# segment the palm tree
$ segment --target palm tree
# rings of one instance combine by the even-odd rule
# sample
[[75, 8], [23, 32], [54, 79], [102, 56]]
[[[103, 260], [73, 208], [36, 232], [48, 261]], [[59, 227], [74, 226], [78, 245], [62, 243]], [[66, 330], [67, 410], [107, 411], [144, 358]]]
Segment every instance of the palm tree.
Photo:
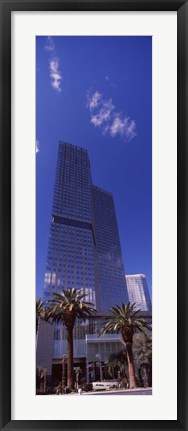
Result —
[[72, 289], [68, 290], [64, 290], [60, 293], [55, 292], [53, 299], [48, 301], [49, 306], [48, 311], [48, 317], [49, 321], [52, 317], [52, 321], [61, 322], [65, 325], [67, 333], [67, 382], [68, 388], [73, 389], [74, 387], [73, 359], [73, 331], [75, 323], [76, 318], [80, 318], [84, 320], [96, 312], [94, 304], [84, 301], [84, 298], [88, 295], [83, 294], [81, 290]]
[[139, 334], [134, 337], [133, 346], [133, 350], [136, 364], [138, 369], [139, 377], [144, 386], [152, 386], [152, 338], [149, 336], [144, 336], [143, 334]]
[[109, 360], [107, 364], [109, 374], [114, 378], [114, 371], [119, 371], [121, 376], [122, 377], [126, 377], [127, 380], [127, 354], [126, 350], [121, 350], [120, 352], [114, 353], [110, 355]]
[[37, 348], [38, 338], [39, 330], [39, 326], [40, 320], [43, 320], [47, 322], [52, 323], [52, 319], [49, 318], [49, 310], [47, 306], [46, 307], [46, 303], [41, 300], [41, 298], [36, 298], [36, 346]]
[[151, 330], [151, 324], [146, 321], [142, 318], [138, 316], [141, 310], [136, 310], [136, 304], [128, 302], [127, 304], [122, 303], [121, 307], [117, 305], [111, 308], [112, 315], [100, 330], [99, 335], [114, 331], [121, 334], [122, 342], [125, 345], [127, 353], [128, 368], [129, 376], [129, 384], [131, 389], [136, 387], [135, 374], [133, 356], [132, 346], [133, 340], [133, 335], [137, 332], [145, 333], [144, 329]]
[[41, 298], [36, 298], [36, 334], [38, 333], [39, 325], [40, 316], [41, 317], [43, 317], [44, 309], [44, 302], [42, 302]]

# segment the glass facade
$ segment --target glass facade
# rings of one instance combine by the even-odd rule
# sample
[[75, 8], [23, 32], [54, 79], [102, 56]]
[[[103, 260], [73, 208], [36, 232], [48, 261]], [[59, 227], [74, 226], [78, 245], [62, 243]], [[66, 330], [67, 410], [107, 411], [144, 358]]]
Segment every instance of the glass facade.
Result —
[[58, 152], [52, 211], [46, 269], [44, 280], [44, 295], [47, 300], [53, 292], [64, 289], [74, 288], [83, 290], [87, 295], [87, 300], [94, 303], [98, 311], [107, 310], [116, 303], [126, 302], [126, 285], [117, 224], [114, 203], [112, 194], [104, 191], [92, 185], [90, 163], [86, 150], [67, 143], [60, 142]]
[[151, 303], [146, 277], [144, 274], [135, 274], [131, 275], [127, 275], [125, 276], [126, 278], [127, 288], [129, 300], [132, 303], [136, 303], [136, 307], [137, 309], [141, 309], [143, 311], [151, 311]]
[[[108, 360], [107, 356], [109, 352], [113, 354], [113, 342], [115, 347], [119, 346], [119, 351], [122, 346], [120, 338], [121, 336], [113, 333], [98, 337], [98, 331], [102, 326], [105, 322], [105, 319], [101, 317], [92, 317], [84, 322], [77, 319], [74, 329], [74, 353], [75, 357], [84, 357], [88, 356], [88, 360], [92, 361], [96, 360], [93, 352], [102, 354], [101, 355], [102, 360]], [[54, 349], [53, 356], [55, 359], [62, 358], [63, 355], [66, 355], [67, 348], [66, 333], [66, 328], [61, 323], [55, 324], [54, 337]]]
[[49, 240], [46, 270], [44, 284], [44, 294], [47, 299], [53, 291], [72, 288], [81, 289], [88, 295], [87, 299], [91, 302], [96, 303], [95, 294], [95, 272], [96, 250], [92, 219], [91, 181], [90, 164], [86, 150], [69, 144], [60, 142], [59, 146], [57, 162], [51, 222]]
[[100, 301], [102, 310], [108, 310], [117, 303], [120, 304], [127, 301], [126, 289], [122, 256], [117, 223], [113, 195], [95, 186], [92, 187], [95, 226], [96, 232], [97, 255], [98, 267], [98, 277]]

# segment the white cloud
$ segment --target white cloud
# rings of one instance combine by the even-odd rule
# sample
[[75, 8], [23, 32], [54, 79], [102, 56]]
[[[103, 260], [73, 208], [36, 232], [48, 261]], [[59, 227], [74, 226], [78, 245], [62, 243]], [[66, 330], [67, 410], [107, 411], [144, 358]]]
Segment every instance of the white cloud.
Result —
[[[108, 134], [112, 137], [119, 135], [125, 139], [126, 141], [130, 141], [132, 139], [136, 136], [136, 122], [123, 114], [124, 113], [115, 111], [115, 106], [112, 101], [112, 99], [104, 100], [102, 95], [99, 91], [95, 91], [92, 95], [88, 96], [88, 103], [87, 105], [89, 109], [90, 113], [90, 120], [93, 125], [97, 127], [101, 128], [103, 134]], [[105, 79], [110, 79], [106, 75]]]
[[61, 87], [62, 75], [59, 69], [59, 61], [58, 57], [53, 57], [49, 62], [50, 72], [51, 84], [54, 89], [58, 92], [60, 93], [61, 91]]
[[45, 50], [50, 51], [54, 51], [55, 47], [55, 45], [52, 37], [50, 35], [49, 37], [48, 35], [47, 40], [45, 47]]
[[105, 78], [106, 81], [109, 81], [110, 80], [109, 76], [106, 75]]
[[114, 137], [117, 135], [125, 136], [127, 140], [131, 140], [135, 135], [136, 137], [136, 124], [134, 120], [130, 120], [130, 118], [129, 117], [121, 118], [121, 114], [115, 114], [115, 116], [111, 125], [109, 129], [109, 132], [112, 137]]
[[127, 124], [127, 119], [121, 120], [119, 116], [117, 115], [114, 119], [110, 127], [110, 132], [111, 136], [116, 136], [118, 133], [121, 134], [123, 133], [123, 131]]
[[137, 135], [136, 130], [136, 124], [135, 120], [131, 120], [129, 124], [126, 131], [127, 137], [129, 139], [131, 139]]
[[95, 109], [99, 106], [101, 100], [102, 94], [97, 91], [90, 97], [88, 93], [88, 106], [90, 111], [94, 110]]
[[50, 75], [52, 88], [58, 92], [59, 93], [61, 92], [61, 88], [62, 74], [59, 67], [59, 58], [53, 54], [55, 54], [55, 44], [53, 39], [50, 35], [49, 37], [48, 35], [45, 47], [46, 50], [50, 52], [52, 56], [49, 61]]
[[36, 155], [39, 151], [39, 142], [40, 141], [36, 140]]
[[113, 111], [114, 107], [110, 98], [108, 101], [104, 101], [102, 102], [102, 106], [97, 114], [93, 115], [91, 115], [91, 123], [93, 123], [96, 128], [96, 126], [100, 126], [104, 123], [110, 120], [112, 111]]

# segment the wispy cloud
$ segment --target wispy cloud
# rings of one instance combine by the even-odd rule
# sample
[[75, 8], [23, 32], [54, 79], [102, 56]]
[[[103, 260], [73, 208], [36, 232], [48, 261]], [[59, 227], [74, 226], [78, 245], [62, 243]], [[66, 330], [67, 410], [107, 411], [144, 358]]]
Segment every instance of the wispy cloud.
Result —
[[53, 57], [53, 58], [49, 60], [50, 76], [51, 80], [51, 84], [54, 89], [58, 92], [60, 93], [61, 91], [61, 86], [62, 76], [61, 72], [59, 68], [59, 61], [58, 57]]
[[39, 151], [39, 142], [40, 141], [36, 140], [36, 155]]
[[114, 106], [111, 99], [110, 99], [106, 101], [101, 101], [101, 106], [97, 114], [93, 115], [91, 115], [91, 123], [95, 124], [93, 125], [96, 126], [102, 126], [103, 124], [104, 123], [110, 121], [112, 112], [114, 110]]
[[102, 94], [97, 91], [91, 95], [88, 91], [87, 98], [87, 105], [90, 111], [95, 110], [93, 109], [97, 108], [100, 103], [101, 97], [102, 99]]
[[107, 75], [105, 77], [105, 82], [106, 80], [109, 85], [110, 86], [115, 88], [118, 86], [112, 82], [110, 77]]
[[49, 66], [50, 71], [51, 85], [53, 89], [59, 93], [62, 91], [61, 84], [62, 79], [62, 75], [59, 64], [59, 60], [58, 56], [55, 55], [55, 44], [53, 38], [50, 36], [48, 36], [46, 40], [45, 50], [49, 52], [50, 53]]
[[45, 50], [50, 51], [54, 51], [55, 47], [55, 45], [52, 37], [50, 36], [48, 36], [47, 39], [45, 47]]
[[136, 122], [132, 119], [121, 112], [117, 112], [115, 105], [113, 103], [111, 98], [107, 100], [104, 99], [102, 94], [98, 90], [93, 93], [87, 94], [87, 106], [90, 112], [90, 121], [95, 127], [99, 127], [102, 131], [103, 134], [107, 134], [112, 137], [114, 137], [118, 135], [122, 137], [127, 141], [132, 140], [136, 135]]
[[115, 114], [115, 116], [111, 125], [109, 129], [109, 132], [112, 137], [114, 137], [119, 134], [122, 136], [125, 136], [127, 140], [130, 140], [136, 136], [136, 124], [134, 120], [132, 120], [128, 117], [122, 117], [122, 114]]

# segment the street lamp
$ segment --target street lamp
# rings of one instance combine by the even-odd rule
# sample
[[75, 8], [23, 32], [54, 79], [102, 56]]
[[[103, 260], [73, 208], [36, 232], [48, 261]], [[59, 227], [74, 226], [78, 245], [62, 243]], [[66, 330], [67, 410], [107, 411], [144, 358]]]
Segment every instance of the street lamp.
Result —
[[79, 374], [81, 370], [80, 371], [80, 367], [75, 367], [76, 381], [76, 388], [78, 392], [79, 385], [78, 384]]
[[101, 353], [97, 353], [96, 355], [96, 358], [100, 359], [99, 360], [99, 364], [100, 376], [100, 380], [102, 383], [102, 372], [101, 357]]

